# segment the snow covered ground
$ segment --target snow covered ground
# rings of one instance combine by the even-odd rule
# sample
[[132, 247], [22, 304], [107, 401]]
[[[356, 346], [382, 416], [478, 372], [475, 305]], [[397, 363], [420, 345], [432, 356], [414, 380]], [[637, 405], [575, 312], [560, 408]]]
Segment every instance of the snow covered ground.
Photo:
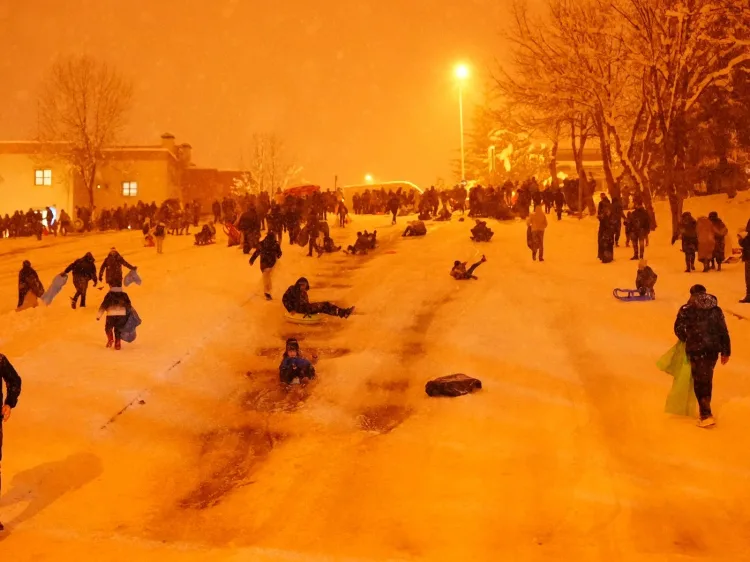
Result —
[[[192, 238], [167, 238], [164, 256], [142, 247], [139, 232], [50, 240], [0, 241], [0, 347], [25, 379], [22, 396], [5, 431], [3, 489], [0, 516], [7, 529], [0, 539], [0, 554], [10, 560], [194, 561], [349, 560], [745, 560], [750, 552], [748, 493], [750, 450], [745, 446], [750, 414], [750, 321], [727, 315], [734, 351], [729, 365], [717, 368], [713, 401], [718, 424], [713, 430], [698, 430], [694, 420], [662, 414], [671, 378], [654, 367], [655, 360], [675, 342], [671, 326], [691, 284], [702, 281], [725, 309], [747, 316], [741, 263], [718, 273], [686, 275], [679, 245], [670, 247], [666, 207], [657, 208], [661, 227], [653, 234], [646, 258], [659, 275], [655, 303], [621, 303], [610, 296], [613, 287], [633, 287], [636, 270], [629, 249], [619, 248], [614, 264], [602, 265], [596, 259], [596, 221], [552, 218], [546, 237], [546, 263], [531, 262], [522, 223], [491, 223], [496, 235], [489, 245], [469, 241], [471, 221], [430, 224], [427, 237], [407, 240], [384, 217], [359, 217], [345, 230], [334, 228], [336, 242], [351, 242], [354, 230], [378, 228], [381, 248], [366, 257], [338, 255], [310, 258], [285, 242], [274, 280], [274, 303], [262, 300], [260, 272], [236, 248], [192, 246]], [[138, 269], [145, 283], [128, 291], [144, 322], [135, 342], [118, 353], [106, 349], [102, 323], [94, 320], [103, 293], [92, 289], [88, 309], [70, 310], [71, 283], [50, 307], [14, 313], [16, 275], [23, 259], [30, 259], [44, 282], [90, 249], [99, 263], [113, 244]], [[279, 296], [302, 274], [310, 278], [312, 297], [358, 306], [354, 317], [305, 328], [284, 322]], [[307, 394], [284, 395], [277, 388], [277, 367], [286, 337], [297, 336], [304, 351], [317, 350], [319, 380]], [[428, 399], [423, 385], [431, 377], [456, 372], [478, 376], [485, 386], [481, 393], [456, 399]], [[744, 193], [733, 201], [712, 197], [686, 202], [696, 216], [717, 209], [734, 235], [750, 219], [750, 202]], [[456, 282], [447, 274], [454, 259], [477, 261], [484, 252], [488, 256], [475, 282]]]

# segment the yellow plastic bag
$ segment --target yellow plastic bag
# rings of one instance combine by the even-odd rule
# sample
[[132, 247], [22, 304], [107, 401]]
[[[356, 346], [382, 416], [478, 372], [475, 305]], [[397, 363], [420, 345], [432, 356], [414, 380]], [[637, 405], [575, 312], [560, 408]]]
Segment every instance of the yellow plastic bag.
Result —
[[690, 362], [685, 349], [685, 343], [679, 341], [657, 361], [657, 368], [675, 377], [665, 405], [665, 413], [687, 416], [694, 416], [697, 409], [697, 400], [695, 396]]

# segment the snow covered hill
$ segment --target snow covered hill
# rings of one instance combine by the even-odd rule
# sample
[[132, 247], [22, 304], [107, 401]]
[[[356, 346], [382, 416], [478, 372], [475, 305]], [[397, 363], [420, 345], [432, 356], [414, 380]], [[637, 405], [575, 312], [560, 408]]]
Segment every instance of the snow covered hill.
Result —
[[[734, 351], [729, 365], [717, 368], [714, 391], [717, 428], [700, 431], [692, 420], [662, 413], [671, 378], [654, 367], [655, 360], [674, 343], [672, 322], [692, 283], [703, 282], [726, 310], [750, 316], [737, 301], [744, 295], [742, 264], [728, 265], [723, 272], [684, 274], [679, 244], [671, 247], [666, 206], [657, 205], [660, 228], [652, 235], [646, 258], [659, 275], [656, 302], [626, 304], [611, 298], [612, 288], [633, 286], [637, 268], [628, 248], [619, 248], [611, 265], [596, 261], [596, 220], [550, 219], [544, 263], [531, 262], [523, 223], [489, 223], [497, 234], [489, 245], [469, 241], [471, 221], [429, 224], [427, 237], [405, 239], [384, 217], [359, 217], [346, 229], [332, 230], [337, 243], [353, 241], [354, 230], [377, 228], [381, 246], [368, 256], [329, 255], [310, 259], [286, 242], [274, 279], [274, 302], [263, 301], [259, 268], [224, 243], [198, 249], [189, 238], [167, 238], [164, 256], [142, 246], [137, 232], [48, 241], [0, 241], [0, 347], [25, 379], [22, 396], [5, 431], [3, 488], [0, 517], [8, 529], [0, 538], [0, 553], [12, 560], [193, 561], [270, 560], [619, 560], [742, 559], [748, 553], [746, 494], [750, 460], [745, 435], [750, 418], [750, 323], [727, 313]], [[105, 349], [103, 327], [94, 317], [103, 293], [91, 290], [88, 310], [69, 309], [70, 284], [50, 307], [14, 313], [16, 276], [22, 259], [30, 259], [46, 283], [74, 259], [92, 250], [99, 264], [112, 245], [138, 267], [145, 284], [128, 291], [144, 322], [136, 342], [116, 353]], [[306, 328], [284, 322], [279, 299], [285, 288], [303, 274], [310, 280], [312, 297], [358, 307], [353, 317]], [[319, 381], [306, 393], [285, 394], [277, 388], [277, 370], [286, 337], [297, 336], [303, 352], [317, 353]], [[750, 200], [743, 193], [731, 202], [722, 197], [697, 198], [685, 204], [696, 216], [718, 210], [733, 236], [750, 219]], [[423, 389], [428, 378], [457, 372], [479, 377], [485, 386], [479, 393], [455, 399], [428, 398]], [[489, 260], [476, 271], [479, 281], [457, 282], [447, 274], [454, 259], [477, 261], [484, 252]]]

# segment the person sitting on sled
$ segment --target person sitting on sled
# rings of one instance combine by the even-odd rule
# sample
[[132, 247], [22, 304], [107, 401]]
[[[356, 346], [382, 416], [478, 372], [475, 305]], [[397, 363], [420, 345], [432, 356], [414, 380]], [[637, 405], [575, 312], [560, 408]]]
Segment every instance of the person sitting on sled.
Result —
[[467, 262], [461, 262], [456, 260], [450, 273], [453, 278], [457, 280], [477, 280], [478, 278], [473, 275], [474, 271], [483, 263], [487, 261], [485, 256], [483, 255], [480, 261], [474, 264], [470, 268], [466, 269]]
[[287, 385], [296, 384], [306, 384], [316, 377], [315, 368], [310, 361], [301, 356], [298, 341], [294, 338], [289, 338], [286, 342], [286, 348], [279, 369], [279, 374], [280, 382]]
[[337, 252], [341, 250], [341, 246], [336, 246], [332, 238], [328, 235], [325, 235], [323, 242], [323, 251], [326, 253], [333, 253]]
[[494, 233], [487, 225], [486, 221], [476, 219], [476, 225], [471, 230], [472, 235], [471, 240], [479, 242], [489, 242], [494, 234]]
[[655, 297], [654, 287], [657, 280], [658, 276], [654, 271], [647, 263], [646, 259], [641, 259], [639, 262], [638, 270], [636, 278], [636, 288], [641, 296], [650, 296], [653, 300]]
[[415, 221], [411, 221], [407, 223], [407, 227], [402, 235], [403, 237], [414, 236], [423, 236], [427, 234], [426, 224], [421, 220], [417, 220]]
[[348, 253], [355, 255], [359, 253], [360, 254], [366, 254], [370, 243], [368, 237], [361, 232], [357, 232], [357, 239], [354, 245], [349, 245], [347, 249]]
[[321, 313], [342, 318], [348, 318], [354, 310], [354, 307], [346, 308], [339, 307], [329, 302], [310, 303], [308, 295], [309, 288], [309, 281], [304, 277], [297, 280], [295, 284], [289, 287], [282, 297], [282, 302], [286, 310], [290, 313], [294, 313], [308, 316]]

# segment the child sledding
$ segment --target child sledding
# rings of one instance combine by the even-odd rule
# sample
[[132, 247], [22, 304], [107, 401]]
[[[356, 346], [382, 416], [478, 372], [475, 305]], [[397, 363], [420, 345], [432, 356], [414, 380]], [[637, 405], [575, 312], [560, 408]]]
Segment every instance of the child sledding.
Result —
[[201, 231], [194, 235], [195, 241], [195, 245], [201, 246], [215, 243], [216, 229], [212, 221], [202, 227]]
[[613, 290], [613, 296], [618, 299], [626, 302], [639, 301], [650, 301], [655, 299], [655, 294], [654, 287], [657, 280], [658, 276], [654, 271], [647, 263], [645, 259], [640, 259], [636, 280], [636, 289], [627, 289], [617, 288]]

